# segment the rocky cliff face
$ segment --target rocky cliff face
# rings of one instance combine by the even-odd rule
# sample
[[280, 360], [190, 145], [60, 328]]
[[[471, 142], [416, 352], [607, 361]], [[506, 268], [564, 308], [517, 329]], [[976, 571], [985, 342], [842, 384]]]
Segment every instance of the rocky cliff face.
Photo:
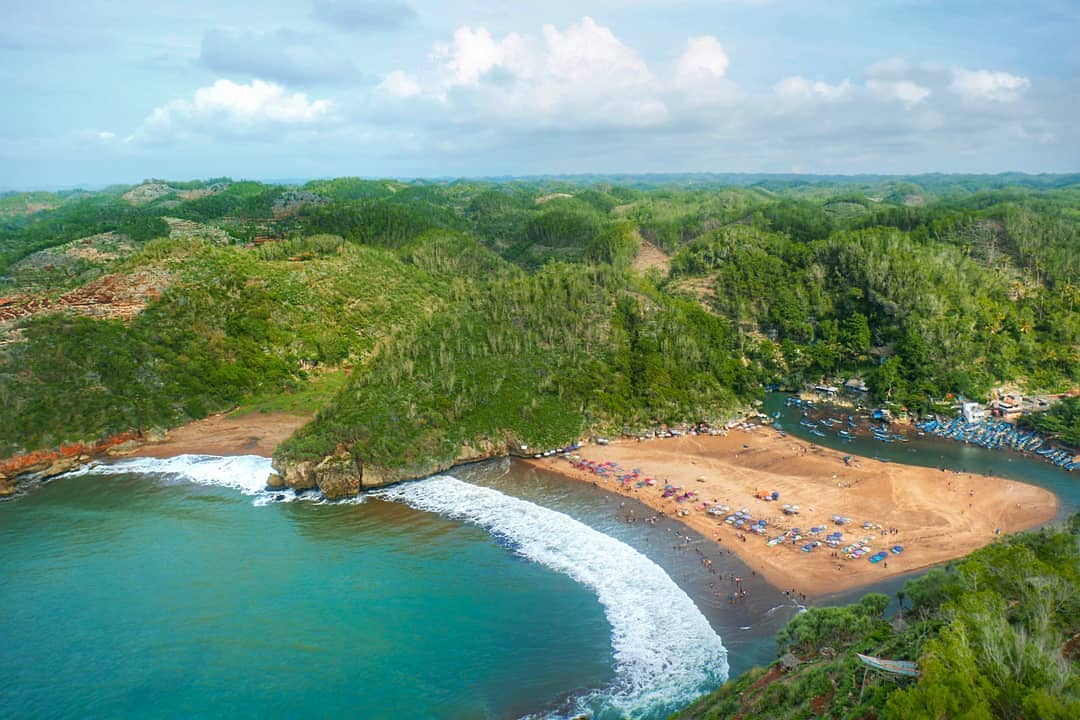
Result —
[[83, 454], [77, 456], [49, 459], [21, 468], [18, 473], [10, 477], [0, 472], [0, 499], [17, 495], [19, 485], [47, 480], [70, 471], [90, 461], [92, 456]]
[[433, 461], [421, 467], [405, 468], [385, 468], [358, 462], [344, 445], [339, 446], [334, 454], [317, 461], [304, 461], [293, 463], [274, 461], [274, 468], [278, 474], [270, 476], [267, 486], [274, 489], [289, 488], [300, 491], [317, 489], [327, 498], [333, 500], [354, 497], [361, 491], [411, 479], [423, 477], [447, 470], [458, 464], [474, 462], [507, 455], [508, 449], [506, 443], [496, 443], [484, 438], [462, 445], [452, 463]]
[[339, 499], [358, 495], [362, 484], [363, 468], [361, 464], [354, 460], [349, 452], [343, 448], [339, 448], [335, 454], [325, 458], [315, 466], [313, 473], [315, 481], [323, 495], [329, 499]]

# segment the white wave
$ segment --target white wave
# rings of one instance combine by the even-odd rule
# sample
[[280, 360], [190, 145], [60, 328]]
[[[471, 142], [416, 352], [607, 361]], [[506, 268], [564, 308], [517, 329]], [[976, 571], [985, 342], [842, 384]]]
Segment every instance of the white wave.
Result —
[[271, 503], [301, 499], [323, 500], [320, 494], [298, 495], [290, 489], [276, 490], [266, 490], [266, 483], [271, 474], [276, 474], [272, 467], [270, 458], [254, 455], [229, 456], [192, 455], [188, 454], [165, 458], [130, 458], [108, 463], [92, 464], [70, 472], [67, 476], [96, 475], [111, 475], [123, 473], [138, 473], [154, 475], [205, 485], [215, 485], [235, 489], [246, 495], [255, 497], [253, 504], [259, 506]]
[[403, 502], [415, 508], [438, 513], [481, 526], [506, 541], [523, 556], [572, 577], [595, 592], [611, 625], [616, 677], [612, 687], [585, 700], [590, 710], [601, 716], [612, 712], [631, 717], [669, 712], [725, 681], [728, 674], [727, 652], [721, 640], [693, 602], [658, 565], [634, 549], [559, 512], [448, 476], [439, 476], [395, 486], [374, 493], [377, 497]]

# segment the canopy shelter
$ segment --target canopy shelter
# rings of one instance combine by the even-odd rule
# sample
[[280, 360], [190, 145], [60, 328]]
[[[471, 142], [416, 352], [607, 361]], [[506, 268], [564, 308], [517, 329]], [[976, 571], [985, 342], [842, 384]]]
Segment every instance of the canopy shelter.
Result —
[[910, 661], [892, 660], [877, 658], [856, 653], [857, 656], [864, 664], [873, 669], [893, 674], [901, 675], [906, 677], [917, 678], [919, 674], [917, 663]]

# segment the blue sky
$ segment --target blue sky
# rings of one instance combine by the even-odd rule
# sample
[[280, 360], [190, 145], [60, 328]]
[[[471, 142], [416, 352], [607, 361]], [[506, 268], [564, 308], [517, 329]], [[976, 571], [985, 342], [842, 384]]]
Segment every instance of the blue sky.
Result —
[[0, 34], [0, 74], [5, 110], [0, 116], [0, 188], [138, 181], [145, 177], [306, 178], [328, 176], [460, 176], [592, 172], [811, 172], [815, 173], [1068, 172], [1080, 169], [1080, 4], [1071, 1], [793, 0], [549, 0], [544, 3], [405, 0], [325, 0], [153, 3], [118, 0], [45, 0], [9, 5]]

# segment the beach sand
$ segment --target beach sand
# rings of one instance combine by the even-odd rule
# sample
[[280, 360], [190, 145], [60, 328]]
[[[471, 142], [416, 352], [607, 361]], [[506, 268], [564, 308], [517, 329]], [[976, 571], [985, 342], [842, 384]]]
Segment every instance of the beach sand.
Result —
[[215, 415], [169, 430], [163, 440], [146, 442], [130, 453], [130, 457], [146, 457], [165, 458], [183, 454], [218, 455], [258, 455], [266, 457], [272, 456], [274, 449], [297, 429], [311, 420], [313, 416], [278, 413], [248, 412], [244, 413]]
[[[629, 495], [672, 518], [682, 509], [685, 524], [741, 557], [744, 562], [778, 588], [816, 597], [875, 583], [887, 578], [954, 559], [992, 542], [998, 529], [1003, 534], [1037, 526], [1055, 518], [1059, 502], [1053, 493], [1033, 485], [998, 478], [892, 463], [855, 456], [845, 465], [843, 454], [759, 426], [749, 430], [734, 429], [726, 436], [693, 436], [584, 446], [576, 455], [594, 462], [615, 462], [623, 472], [640, 469], [640, 478], [655, 478], [657, 485], [637, 488], [635, 481], [624, 487], [613, 477], [603, 478], [560, 457], [528, 460], [532, 465]], [[814, 526], [827, 526], [819, 538], [838, 529], [844, 532], [843, 545], [872, 536], [870, 554], [854, 561], [832, 555], [837, 551], [823, 544], [807, 554], [799, 549], [813, 538], [805, 531]], [[769, 523], [766, 537], [739, 531], [703, 510], [702, 501], [728, 505], [732, 512], [744, 509]], [[769, 548], [765, 540], [793, 527], [802, 528], [805, 539], [794, 545], [789, 541]], [[683, 502], [661, 497], [665, 482], [697, 493], [697, 497]], [[901, 545], [902, 554], [890, 553], [884, 563], [869, 563], [869, 555]], [[780, 500], [768, 502], [755, 498], [755, 491], [778, 491]], [[799, 515], [784, 515], [782, 504], [799, 505]], [[834, 514], [852, 519], [843, 528], [830, 521]], [[882, 529], [864, 530], [865, 520]]]

